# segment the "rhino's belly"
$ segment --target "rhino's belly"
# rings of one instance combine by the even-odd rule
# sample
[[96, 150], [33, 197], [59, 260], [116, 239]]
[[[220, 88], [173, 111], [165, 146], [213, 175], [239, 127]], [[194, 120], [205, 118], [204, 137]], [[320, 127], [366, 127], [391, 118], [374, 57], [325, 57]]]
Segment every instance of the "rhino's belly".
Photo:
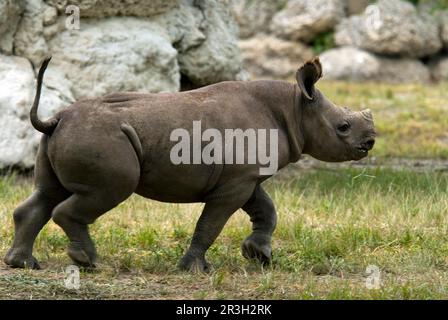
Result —
[[164, 202], [181, 203], [202, 202], [205, 194], [210, 187], [209, 185], [213, 171], [213, 166], [201, 165], [180, 165], [153, 163], [151, 164], [142, 166], [140, 182], [135, 192], [144, 197]]

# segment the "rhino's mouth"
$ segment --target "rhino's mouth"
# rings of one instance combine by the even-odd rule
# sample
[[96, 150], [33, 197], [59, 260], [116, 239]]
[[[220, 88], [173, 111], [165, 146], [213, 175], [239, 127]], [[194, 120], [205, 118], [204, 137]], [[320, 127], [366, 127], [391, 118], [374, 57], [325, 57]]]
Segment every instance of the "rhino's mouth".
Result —
[[353, 158], [355, 158], [352, 160], [359, 160], [367, 156], [368, 156], [368, 152], [369, 150], [363, 147], [356, 147], [355, 150]]
[[359, 147], [357, 148], [358, 150], [361, 154], [366, 154], [367, 156], [368, 152], [368, 149], [363, 147]]

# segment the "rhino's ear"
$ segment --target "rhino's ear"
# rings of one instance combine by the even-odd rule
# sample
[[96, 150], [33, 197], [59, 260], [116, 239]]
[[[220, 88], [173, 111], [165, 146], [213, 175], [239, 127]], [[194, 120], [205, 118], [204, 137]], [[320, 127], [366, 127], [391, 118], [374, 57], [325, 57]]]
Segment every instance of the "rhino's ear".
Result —
[[312, 60], [308, 61], [296, 71], [296, 78], [298, 85], [306, 99], [313, 100], [315, 92], [315, 88], [314, 86], [317, 81], [322, 77], [322, 67], [318, 57], [317, 57]]

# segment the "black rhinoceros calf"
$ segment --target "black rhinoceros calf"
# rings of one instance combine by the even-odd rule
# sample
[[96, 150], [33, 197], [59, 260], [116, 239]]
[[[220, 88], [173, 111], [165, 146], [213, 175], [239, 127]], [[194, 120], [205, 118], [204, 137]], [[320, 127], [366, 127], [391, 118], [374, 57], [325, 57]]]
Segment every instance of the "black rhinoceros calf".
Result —
[[[271, 236], [275, 228], [277, 219], [273, 202], [260, 184], [276, 171], [266, 173], [266, 161], [249, 161], [254, 155], [253, 140], [248, 133], [267, 129], [276, 140], [269, 140], [265, 146], [278, 169], [298, 160], [303, 153], [324, 161], [338, 161], [357, 160], [366, 156], [374, 143], [375, 131], [370, 111], [353, 112], [329, 102], [314, 85], [323, 74], [318, 58], [308, 62], [298, 69], [296, 76], [297, 84], [280, 81], [223, 82], [187, 92], [151, 94], [135, 93], [116, 93], [97, 98], [78, 101], [45, 122], [37, 117], [37, 112], [43, 76], [50, 59], [46, 59], [39, 71], [36, 96], [30, 114], [33, 127], [43, 133], [35, 165], [35, 192], [14, 211], [15, 239], [4, 260], [9, 266], [40, 268], [32, 253], [34, 241], [42, 227], [52, 218], [64, 231], [70, 240], [68, 254], [74, 262], [82, 266], [94, 266], [97, 254], [87, 226], [134, 193], [155, 200], [180, 203], [204, 202], [205, 206], [196, 227], [189, 249], [178, 264], [181, 269], [206, 271], [209, 267], [204, 255], [215, 240], [232, 214], [240, 208], [249, 214], [254, 230], [242, 243], [242, 252], [244, 257], [266, 263], [271, 261]], [[173, 139], [173, 132], [194, 134], [192, 127], [196, 121], [210, 134], [199, 143], [200, 148], [213, 138], [224, 137], [228, 129], [239, 129], [247, 143], [224, 150], [230, 142], [214, 145], [207, 161], [198, 161], [196, 149], [193, 145], [193, 163], [189, 163], [189, 150], [179, 149], [179, 140]], [[228, 155], [229, 150], [246, 154], [235, 164]], [[184, 146], [191, 146], [194, 142], [184, 140]], [[218, 154], [227, 156], [219, 162]]]

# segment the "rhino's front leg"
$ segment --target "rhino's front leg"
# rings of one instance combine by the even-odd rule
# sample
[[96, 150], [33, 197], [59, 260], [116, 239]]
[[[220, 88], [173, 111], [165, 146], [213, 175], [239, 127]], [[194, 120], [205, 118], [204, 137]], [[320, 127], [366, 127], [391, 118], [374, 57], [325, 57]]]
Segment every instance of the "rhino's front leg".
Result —
[[264, 191], [260, 185], [257, 185], [256, 189], [247, 203], [241, 208], [248, 213], [253, 224], [253, 231], [251, 235], [245, 239], [242, 245], [242, 254], [247, 259], [255, 259], [264, 264], [270, 264], [272, 255], [271, 244], [271, 236], [276, 227], [277, 217], [274, 205], [268, 194]]
[[207, 201], [202, 213], [197, 223], [189, 249], [180, 261], [178, 266], [181, 270], [206, 272], [210, 270], [210, 266], [205, 259], [205, 253], [217, 238], [226, 223], [232, 214], [240, 208], [249, 198], [254, 188], [254, 184], [237, 184], [239, 187], [231, 186], [225, 190], [216, 191], [217, 197], [213, 197], [213, 200]]

